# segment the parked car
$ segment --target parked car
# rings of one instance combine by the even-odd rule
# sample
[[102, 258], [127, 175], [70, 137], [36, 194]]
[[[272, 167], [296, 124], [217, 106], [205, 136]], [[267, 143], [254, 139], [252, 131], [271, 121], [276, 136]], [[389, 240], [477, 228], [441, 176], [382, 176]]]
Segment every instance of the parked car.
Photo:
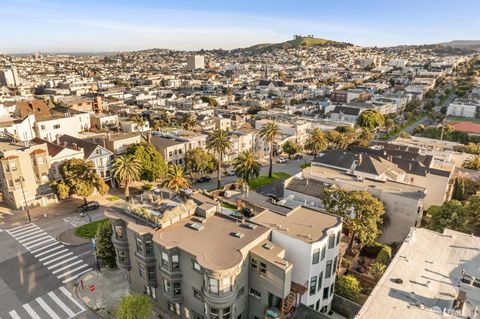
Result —
[[246, 207], [242, 209], [241, 212], [245, 217], [249, 218], [255, 216], [254, 212], [250, 209], [250, 208]]
[[225, 175], [230, 176], [235, 176], [235, 172], [232, 170], [228, 170], [230, 171], [226, 171], [225, 174]]
[[287, 162], [287, 158], [281, 157], [277, 159], [277, 163], [281, 163], [279, 164], [286, 163]]
[[275, 202], [279, 201], [278, 200], [278, 196], [275, 196], [277, 195], [271, 193], [267, 193], [266, 196], [270, 198]]
[[204, 176], [199, 178], [196, 180], [196, 183], [205, 183], [210, 181], [211, 179], [212, 178], [208, 176]]
[[303, 155], [301, 154], [296, 154], [294, 157], [296, 160], [303, 159]]
[[82, 206], [77, 207], [77, 212], [84, 212], [94, 210], [99, 208], [100, 206], [98, 202], [94, 201], [91, 201], [86, 203], [81, 205]]

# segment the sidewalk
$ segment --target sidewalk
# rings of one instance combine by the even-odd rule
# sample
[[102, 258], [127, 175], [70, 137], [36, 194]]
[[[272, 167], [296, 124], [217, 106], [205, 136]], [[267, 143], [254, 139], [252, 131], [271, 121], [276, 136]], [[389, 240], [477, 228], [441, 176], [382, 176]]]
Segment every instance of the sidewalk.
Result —
[[[87, 273], [80, 277], [76, 284], [75, 291], [79, 299], [81, 299], [87, 306], [98, 314], [101, 318], [114, 318], [115, 309], [122, 297], [129, 293], [129, 284], [126, 278], [127, 273], [125, 270], [115, 269], [107, 269], [103, 268], [100, 273], [95, 270]], [[90, 291], [93, 284], [95, 287], [95, 292]]]
[[57, 239], [63, 244], [65, 245], [72, 246], [76, 246], [85, 244], [91, 242], [91, 240], [74, 235], [75, 229], [76, 228], [72, 228], [65, 231], [59, 234]]

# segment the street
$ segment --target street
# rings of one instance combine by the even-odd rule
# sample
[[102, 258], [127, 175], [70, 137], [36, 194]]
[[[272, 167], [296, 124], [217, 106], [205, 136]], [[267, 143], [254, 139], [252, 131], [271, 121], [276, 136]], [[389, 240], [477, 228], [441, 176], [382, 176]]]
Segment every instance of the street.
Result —
[[[68, 246], [63, 244], [56, 239], [59, 233], [72, 227], [73, 221], [86, 223], [86, 221], [76, 220], [74, 214], [41, 218], [31, 223], [22, 223], [18, 226], [6, 225], [0, 231], [0, 249], [2, 253], [0, 257], [0, 300], [0, 318], [32, 318], [36, 319], [51, 318], [55, 319], [78, 318], [99, 318], [95, 314], [88, 310], [81, 301], [74, 298], [73, 289], [76, 280], [83, 274], [95, 268], [95, 262], [91, 243], [77, 246]], [[94, 213], [95, 220], [101, 216], [103, 212]], [[19, 224], [16, 220], [13, 224]]]

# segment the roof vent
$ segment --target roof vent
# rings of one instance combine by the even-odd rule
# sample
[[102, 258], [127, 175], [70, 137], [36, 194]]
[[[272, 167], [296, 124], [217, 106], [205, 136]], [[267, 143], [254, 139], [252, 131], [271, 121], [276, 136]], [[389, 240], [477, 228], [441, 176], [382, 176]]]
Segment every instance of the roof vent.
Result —
[[262, 245], [262, 247], [268, 250], [271, 250], [273, 247], [273, 245], [269, 243], [266, 243]]
[[202, 224], [206, 222], [206, 218], [200, 217], [201, 216], [197, 216], [191, 219], [194, 221]]
[[257, 228], [257, 225], [249, 223], [244, 223], [246, 224], [242, 224], [242, 227], [247, 228], [253, 230]]
[[237, 238], [241, 238], [245, 235], [243, 233], [237, 232], [233, 232], [229, 234], [232, 236]]
[[190, 222], [189, 227], [195, 230], [199, 231], [205, 228], [204, 227], [202, 224], [196, 223], [191, 223]]

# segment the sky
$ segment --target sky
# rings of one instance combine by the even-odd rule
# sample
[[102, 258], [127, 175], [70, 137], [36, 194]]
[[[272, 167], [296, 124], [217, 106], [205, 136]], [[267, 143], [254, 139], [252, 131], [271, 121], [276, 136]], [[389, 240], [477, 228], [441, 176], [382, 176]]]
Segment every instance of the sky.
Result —
[[129, 0], [0, 0], [0, 52], [9, 53], [54, 52], [88, 52], [127, 51], [154, 48], [163, 48], [183, 50], [216, 49], [229, 49], [249, 46], [260, 43], [282, 42], [291, 39], [294, 34], [312, 34], [317, 37], [346, 42], [364, 46], [388, 46], [404, 44], [420, 44], [444, 42], [452, 40], [480, 40], [480, 0], [474, 0], [258, 0]]

